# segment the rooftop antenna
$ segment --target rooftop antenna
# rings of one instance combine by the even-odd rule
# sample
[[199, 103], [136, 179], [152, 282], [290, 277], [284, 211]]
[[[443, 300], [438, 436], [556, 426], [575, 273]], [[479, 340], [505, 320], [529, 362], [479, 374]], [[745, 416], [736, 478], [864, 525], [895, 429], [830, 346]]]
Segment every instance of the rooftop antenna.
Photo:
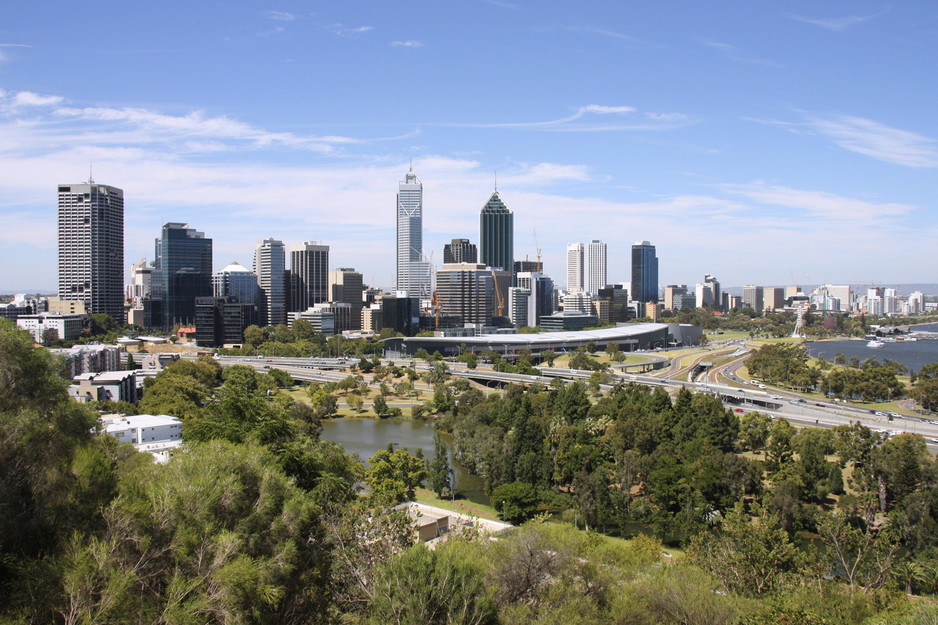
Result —
[[93, 162], [89, 162], [89, 177], [88, 184], [94, 184], [93, 175]]
[[497, 192], [497, 169], [494, 173], [494, 183], [495, 181], [494, 188], [495, 192]]
[[409, 170], [411, 174], [413, 172], [412, 163], [412, 157], [410, 160], [410, 163]]

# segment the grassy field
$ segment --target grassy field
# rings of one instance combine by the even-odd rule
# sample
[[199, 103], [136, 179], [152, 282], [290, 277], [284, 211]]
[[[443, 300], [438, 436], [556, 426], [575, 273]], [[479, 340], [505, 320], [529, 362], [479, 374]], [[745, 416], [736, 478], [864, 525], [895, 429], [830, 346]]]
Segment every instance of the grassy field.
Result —
[[[456, 512], [473, 515], [492, 520], [501, 521], [495, 509], [487, 505], [470, 501], [457, 499], [455, 502], [455, 508]], [[446, 509], [453, 510], [453, 501], [449, 498], [445, 497], [441, 499], [437, 497], [435, 493], [424, 489], [417, 489], [415, 492], [415, 498], [418, 502]]]

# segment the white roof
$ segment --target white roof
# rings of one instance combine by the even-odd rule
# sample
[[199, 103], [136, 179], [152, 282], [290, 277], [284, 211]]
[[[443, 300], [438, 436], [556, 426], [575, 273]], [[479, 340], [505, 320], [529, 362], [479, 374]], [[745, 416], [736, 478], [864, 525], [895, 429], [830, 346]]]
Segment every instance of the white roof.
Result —
[[110, 432], [121, 431], [130, 427], [134, 428], [141, 427], [153, 427], [178, 424], [181, 424], [181, 419], [167, 415], [125, 415], [125, 416], [102, 418], [101, 421], [104, 426], [106, 432]]

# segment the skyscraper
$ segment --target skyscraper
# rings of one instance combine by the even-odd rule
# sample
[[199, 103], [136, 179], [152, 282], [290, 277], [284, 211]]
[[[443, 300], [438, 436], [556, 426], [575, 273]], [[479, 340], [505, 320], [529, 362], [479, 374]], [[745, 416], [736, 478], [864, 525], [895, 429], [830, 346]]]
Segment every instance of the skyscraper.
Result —
[[584, 247], [583, 280], [583, 287], [585, 291], [593, 295], [598, 294], [599, 290], [607, 285], [607, 248], [606, 244], [598, 240], [593, 240]]
[[317, 303], [327, 302], [329, 298], [328, 289], [329, 246], [317, 244], [311, 240], [300, 246], [291, 247], [291, 305], [294, 312], [303, 312]]
[[478, 255], [476, 245], [471, 243], [468, 239], [452, 239], [451, 243], [445, 244], [443, 252], [443, 264], [462, 263], [478, 263]]
[[274, 326], [287, 323], [285, 273], [286, 269], [284, 243], [271, 238], [257, 242], [255, 249], [254, 262], [254, 272], [257, 277], [258, 287], [261, 298], [259, 314], [263, 324]]
[[583, 290], [584, 286], [584, 247], [582, 243], [572, 243], [567, 246], [567, 292], [578, 292]]
[[513, 249], [513, 214], [500, 196], [496, 189], [482, 209], [480, 215], [480, 262], [487, 266], [512, 271], [514, 266]]
[[154, 309], [153, 322], [156, 326], [168, 327], [178, 323], [183, 324], [194, 323], [195, 313], [195, 297], [212, 296], [212, 239], [204, 237], [204, 233], [189, 228], [188, 224], [171, 222], [163, 226], [160, 238], [155, 240], [155, 258], [151, 298], [162, 301], [159, 312]]
[[658, 301], [658, 259], [655, 252], [655, 247], [647, 241], [638, 241], [632, 247], [631, 292], [633, 301], [644, 303]]
[[413, 171], [411, 167], [404, 180], [399, 183], [396, 212], [397, 220], [397, 244], [396, 291], [406, 291], [416, 297], [429, 297], [431, 287], [430, 264], [424, 260], [422, 240], [422, 225], [423, 191], [422, 183]]
[[[719, 311], [722, 310], [722, 293], [719, 281], [713, 276], [709, 274], [705, 274], [704, 280], [704, 284], [710, 287], [711, 293], [711, 307], [715, 310]], [[704, 307], [704, 303], [698, 303], [698, 306]]]
[[357, 272], [354, 268], [339, 268], [329, 272], [329, 302], [346, 303], [350, 308], [350, 327], [341, 329], [362, 330], [361, 312], [363, 308], [363, 276], [361, 272]]
[[88, 314], [106, 313], [120, 323], [125, 322], [123, 306], [124, 297], [123, 288], [124, 253], [123, 240], [123, 191], [119, 188], [98, 184], [91, 180], [86, 183], [58, 185], [58, 290], [60, 299], [68, 301], [83, 301]]

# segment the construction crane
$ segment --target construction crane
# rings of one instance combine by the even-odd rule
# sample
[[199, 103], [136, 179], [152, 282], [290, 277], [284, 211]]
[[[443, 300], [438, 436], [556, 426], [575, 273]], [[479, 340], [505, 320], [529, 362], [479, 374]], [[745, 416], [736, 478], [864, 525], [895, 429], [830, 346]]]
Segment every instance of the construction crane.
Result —
[[538, 242], [536, 232], [536, 228], [534, 228], [533, 231], [535, 243], [536, 252], [538, 267], [538, 272], [543, 272], [543, 266], [541, 260], [541, 249]]
[[491, 272], [495, 289], [498, 316], [503, 318], [505, 306], [504, 299], [501, 293], [498, 280], [495, 269], [492, 269]]

